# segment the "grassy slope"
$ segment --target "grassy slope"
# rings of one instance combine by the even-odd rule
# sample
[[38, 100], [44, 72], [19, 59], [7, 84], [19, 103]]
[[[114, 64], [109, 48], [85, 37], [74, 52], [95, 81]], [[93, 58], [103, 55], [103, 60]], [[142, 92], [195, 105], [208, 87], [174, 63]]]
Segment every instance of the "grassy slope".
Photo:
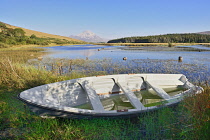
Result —
[[15, 26], [10, 25], [5, 23], [8, 28], [13, 28], [11, 29], [20, 28], [24, 30], [26, 34], [24, 35], [29, 36], [31, 36], [33, 34], [37, 36], [37, 37], [44, 38], [54, 38], [61, 39], [65, 39], [69, 41], [72, 41], [83, 42], [83, 41], [76, 39], [71, 38], [63, 36], [56, 35], [40, 32], [36, 31], [23, 28]]

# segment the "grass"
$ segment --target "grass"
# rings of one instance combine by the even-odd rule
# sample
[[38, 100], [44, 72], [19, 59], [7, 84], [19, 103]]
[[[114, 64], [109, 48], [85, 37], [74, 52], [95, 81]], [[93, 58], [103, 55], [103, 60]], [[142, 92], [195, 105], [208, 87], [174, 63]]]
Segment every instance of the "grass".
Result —
[[[1, 91], [1, 94], [5, 94], [4, 97], [4, 103], [1, 103], [1, 107], [3, 110], [0, 120], [1, 120], [1, 128], [0, 134], [2, 138], [9, 139], [142, 139], [140, 138], [149, 139], [208, 139], [209, 133], [209, 115], [205, 111], [202, 117], [193, 115], [190, 111], [194, 106], [187, 104], [192, 102], [196, 102], [198, 97], [189, 98], [190, 102], [186, 101], [181, 104], [175, 108], [164, 108], [158, 111], [141, 114], [138, 118], [116, 119], [99, 119], [83, 120], [59, 119], [44, 119], [32, 114], [20, 101], [14, 99], [14, 97], [19, 91], [7, 91], [5, 92]], [[200, 96], [209, 96], [209, 93], [205, 93]], [[208, 112], [207, 108], [203, 110]]]
[[[45, 53], [36, 48], [22, 48], [21, 50], [17, 49], [10, 50], [5, 49], [0, 51], [0, 123], [0, 139], [44, 139], [62, 139], [66, 140], [73, 139], [151, 139], [200, 139], [204, 140], [209, 138], [210, 126], [210, 122], [209, 118], [210, 114], [210, 89], [207, 82], [205, 92], [197, 96], [188, 97], [181, 103], [177, 106], [170, 108], [166, 107], [157, 111], [140, 114], [140, 116], [135, 118], [128, 118], [124, 119], [120, 118], [111, 119], [103, 118], [99, 118], [87, 120], [81, 120], [63, 119], [59, 118], [55, 119], [45, 119], [35, 115], [20, 101], [16, 98], [17, 94], [24, 90], [40, 85], [90, 75], [97, 75], [102, 73], [106, 74], [113, 73], [119, 73], [128, 72], [133, 65], [125, 67], [121, 64], [116, 64], [112, 70], [109, 69], [109, 65], [114, 65], [113, 63], [108, 60], [97, 60], [93, 61], [79, 60], [70, 60], [62, 59], [49, 61], [45, 62], [37, 60], [29, 63], [28, 60], [34, 59], [45, 54]], [[136, 60], [135, 63], [137, 66], [133, 68], [143, 72], [161, 72], [170, 73], [178, 70], [171, 71], [171, 69], [174, 65], [173, 61], [156, 61]], [[188, 69], [185, 71], [191, 71], [198, 68], [202, 68], [201, 66], [185, 64], [179, 70]], [[70, 72], [64, 73], [59, 73], [60, 66], [63, 66], [63, 71], [65, 71], [64, 67], [72, 68]], [[162, 70], [155, 71], [159, 65], [164, 66]], [[155, 64], [153, 69], [147, 65]], [[43, 66], [49, 67], [48, 72]], [[208, 73], [206, 73], [205, 77], [209, 77]], [[54, 69], [51, 68], [52, 64], [54, 64]], [[200, 84], [206, 83], [201, 81], [200, 80]], [[186, 74], [190, 76], [187, 72]]]
[[[3, 44], [7, 46], [6, 47], [2, 47], [2, 49], [6, 48], [8, 50], [7, 48], [9, 48], [13, 50], [14, 49], [26, 48], [37, 47], [46, 47], [59, 46], [63, 46], [76, 45], [74, 44], [62, 44], [50, 43], [47, 45], [36, 45], [32, 44], [28, 45], [9, 45]], [[75, 44], [80, 45], [80, 43], [77, 43]]]

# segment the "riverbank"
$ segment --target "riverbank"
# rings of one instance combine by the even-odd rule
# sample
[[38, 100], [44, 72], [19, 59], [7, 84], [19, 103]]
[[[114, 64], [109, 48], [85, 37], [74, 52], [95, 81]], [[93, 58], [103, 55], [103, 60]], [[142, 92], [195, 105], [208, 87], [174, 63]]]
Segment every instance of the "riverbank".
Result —
[[[168, 43], [92, 43], [93, 45], [110, 46], [126, 46], [130, 49], [135, 50], [149, 50], [154, 51], [159, 50], [163, 50], [163, 49], [167, 51], [174, 50], [178, 49], [178, 51], [180, 50], [184, 50], [186, 49], [186, 51], [190, 50], [190, 49], [184, 48], [180, 49], [182, 45], [183, 46], [201, 45], [207, 46], [205, 47], [210, 47], [210, 43], [174, 43], [170, 44], [172, 45], [170, 48]], [[60, 45], [53, 43], [52, 43], [48, 45], [32, 45], [34, 44], [28, 45], [10, 45], [9, 47], [5, 48], [0, 48], [0, 50], [9, 49], [29, 48], [32, 47], [47, 47], [62, 46], [79, 45], [86, 45], [84, 44], [60, 44]], [[197, 49], [193, 50], [191, 51], [197, 51]], [[181, 46], [177, 48], [173, 48], [176, 47], [179, 46]], [[144, 47], [148, 47], [149, 48], [146, 48]]]
[[59, 46], [63, 46], [76, 45], [85, 45], [83, 44], [58, 44], [52, 43], [48, 45], [15, 45], [10, 47], [13, 48], [21, 48], [34, 47], [48, 47]]
[[142, 51], [140, 50], [145, 51], [187, 51], [191, 52], [189, 51], [201, 52], [206, 51], [210, 51], [210, 49], [196, 48], [190, 47], [194, 45], [190, 45], [189, 47], [176, 46], [174, 47], [158, 46], [153, 47], [149, 46], [139, 46], [141, 47], [133, 46], [127, 46], [120, 49], [125, 50], [129, 50], [133, 51], [131, 50], [135, 51], [133, 50]]
[[[93, 43], [96, 45], [101, 45], [116, 46], [125, 46], [140, 47], [149, 46], [154, 47], [159, 46], [168, 47], [169, 45], [169, 43]], [[172, 46], [184, 46], [199, 45], [210, 45], [210, 43], [171, 43]]]

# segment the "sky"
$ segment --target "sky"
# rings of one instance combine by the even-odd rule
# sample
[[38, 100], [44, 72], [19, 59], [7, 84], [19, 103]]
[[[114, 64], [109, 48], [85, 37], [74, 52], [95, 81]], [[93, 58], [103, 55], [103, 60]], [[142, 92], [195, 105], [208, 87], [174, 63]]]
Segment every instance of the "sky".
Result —
[[104, 38], [111, 39], [134, 36], [140, 36], [157, 35], [171, 33], [189, 33], [205, 31], [210, 31], [210, 0], [0, 0], [0, 21], [16, 26], [47, 33], [65, 36], [76, 35], [84, 31], [89, 30]]

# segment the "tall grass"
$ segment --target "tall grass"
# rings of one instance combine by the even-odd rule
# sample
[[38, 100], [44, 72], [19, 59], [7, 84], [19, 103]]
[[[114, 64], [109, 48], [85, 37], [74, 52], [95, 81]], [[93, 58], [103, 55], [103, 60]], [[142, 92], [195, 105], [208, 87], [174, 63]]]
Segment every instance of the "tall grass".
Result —
[[[66, 140], [73, 139], [202, 139], [204, 140], [209, 138], [209, 128], [210, 90], [207, 83], [206, 86], [205, 92], [197, 96], [188, 97], [181, 103], [177, 106], [172, 108], [164, 108], [157, 111], [142, 114], [138, 117], [132, 118], [118, 118], [112, 119], [102, 118], [98, 118], [87, 120], [76, 120], [56, 118], [57, 119], [45, 119], [35, 115], [20, 101], [16, 99], [17, 94], [26, 89], [39, 85], [90, 75], [120, 73], [128, 73], [132, 65], [126, 65], [112, 63], [108, 60], [96, 60], [92, 61], [80, 60], [56, 60], [44, 62], [37, 59], [37, 58], [45, 54], [37, 49], [27, 48], [23, 50], [8, 50], [0, 51], [0, 123], [0, 139], [62, 139]], [[135, 63], [138, 64], [133, 70], [137, 69], [142, 72], [160, 72], [171, 73], [173, 63], [159, 61], [155, 62], [143, 62], [136, 59]], [[197, 65], [187, 65], [181, 67], [191, 70], [199, 68]], [[154, 68], [160, 67], [160, 65], [165, 67], [165, 71], [158, 71]], [[58, 72], [62, 65], [63, 73]], [[155, 64], [153, 69], [149, 67], [151, 64]], [[115, 67], [113, 69], [109, 69], [110, 65]], [[27, 61], [35, 58], [36, 61]], [[206, 73], [205, 77], [209, 77], [208, 73]], [[52, 63], [54, 67], [52, 70]], [[65, 67], [67, 71], [65, 72]]]
[[203, 93], [198, 96], [194, 96], [186, 98], [182, 105], [184, 105], [183, 106], [185, 110], [186, 115], [188, 115], [189, 121], [184, 123], [189, 126], [188, 122], [190, 124], [191, 130], [187, 129], [182, 133], [187, 133], [188, 135], [192, 135], [192, 133], [194, 134], [192, 138], [195, 139], [205, 139], [210, 137], [210, 133], [209, 135], [210, 129], [210, 88], [208, 87], [206, 87]]

